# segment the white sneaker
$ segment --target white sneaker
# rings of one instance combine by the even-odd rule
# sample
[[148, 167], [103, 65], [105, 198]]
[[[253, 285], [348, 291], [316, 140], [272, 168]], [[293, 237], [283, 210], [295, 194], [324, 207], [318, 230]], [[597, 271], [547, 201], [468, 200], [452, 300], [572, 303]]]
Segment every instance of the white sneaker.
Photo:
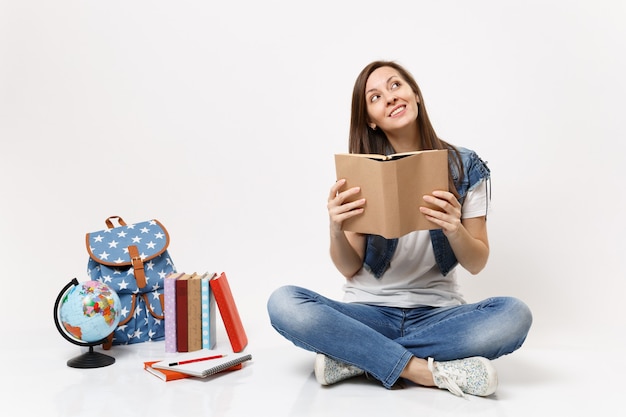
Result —
[[487, 396], [495, 392], [498, 383], [497, 372], [489, 360], [483, 357], [472, 357], [464, 359], [439, 362], [435, 362], [432, 358], [428, 358], [428, 368], [432, 372], [435, 383], [439, 388], [446, 389], [458, 396], [464, 397], [465, 394], [480, 396]]
[[330, 385], [343, 380], [365, 374], [364, 371], [352, 365], [351, 365], [337, 361], [326, 356], [318, 352], [315, 363], [314, 370], [317, 381], [322, 385]]

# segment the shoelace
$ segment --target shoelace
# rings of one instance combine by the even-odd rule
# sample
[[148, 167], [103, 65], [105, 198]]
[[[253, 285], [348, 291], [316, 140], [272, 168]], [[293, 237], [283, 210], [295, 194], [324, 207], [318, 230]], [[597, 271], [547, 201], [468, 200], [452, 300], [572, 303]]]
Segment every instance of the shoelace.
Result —
[[465, 398], [465, 394], [464, 393], [459, 386], [456, 381], [460, 381], [462, 385], [465, 383], [466, 377], [465, 373], [457, 371], [448, 371], [441, 369], [435, 369], [434, 360], [433, 358], [428, 358], [428, 369], [433, 373], [433, 377], [438, 376], [436, 377], [440, 379], [443, 386], [439, 386], [440, 388], [444, 388], [446, 389], [455, 395]]

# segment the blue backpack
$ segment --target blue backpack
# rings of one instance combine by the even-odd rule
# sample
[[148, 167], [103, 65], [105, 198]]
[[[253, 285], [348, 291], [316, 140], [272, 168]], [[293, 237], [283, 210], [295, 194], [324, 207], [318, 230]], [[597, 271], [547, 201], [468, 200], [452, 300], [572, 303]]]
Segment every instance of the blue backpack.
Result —
[[[89, 255], [88, 272], [91, 280], [103, 282], [116, 291], [122, 303], [120, 323], [104, 344], [104, 349], [108, 349], [113, 345], [131, 344], [155, 340], [162, 340], [164, 336], [164, 300], [163, 289], [165, 277], [176, 270], [167, 250], [169, 245], [169, 234], [163, 225], [156, 219], [128, 225], [118, 216], [111, 216], [105, 220], [107, 229], [86, 234], [86, 244]], [[114, 219], [120, 224], [116, 227], [113, 223]]]

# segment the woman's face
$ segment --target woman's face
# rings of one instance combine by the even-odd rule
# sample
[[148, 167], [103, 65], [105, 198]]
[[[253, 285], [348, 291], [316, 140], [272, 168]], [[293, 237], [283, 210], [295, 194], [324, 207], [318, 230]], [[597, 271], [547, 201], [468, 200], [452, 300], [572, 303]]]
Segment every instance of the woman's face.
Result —
[[415, 123], [418, 115], [418, 98], [409, 85], [404, 80], [395, 69], [388, 67], [380, 67], [371, 73], [366, 83], [365, 95], [370, 127], [382, 129], [388, 135], [397, 132], [413, 123]]

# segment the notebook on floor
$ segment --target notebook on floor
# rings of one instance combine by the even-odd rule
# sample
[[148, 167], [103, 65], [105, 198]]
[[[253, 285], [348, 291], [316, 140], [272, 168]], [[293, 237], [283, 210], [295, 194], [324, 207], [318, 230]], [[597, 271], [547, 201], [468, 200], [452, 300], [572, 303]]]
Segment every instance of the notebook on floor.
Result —
[[251, 354], [242, 352], [237, 353], [227, 352], [205, 349], [180, 354], [152, 364], [153, 368], [161, 369], [185, 373], [194, 376], [204, 378], [229, 369], [252, 359]]

